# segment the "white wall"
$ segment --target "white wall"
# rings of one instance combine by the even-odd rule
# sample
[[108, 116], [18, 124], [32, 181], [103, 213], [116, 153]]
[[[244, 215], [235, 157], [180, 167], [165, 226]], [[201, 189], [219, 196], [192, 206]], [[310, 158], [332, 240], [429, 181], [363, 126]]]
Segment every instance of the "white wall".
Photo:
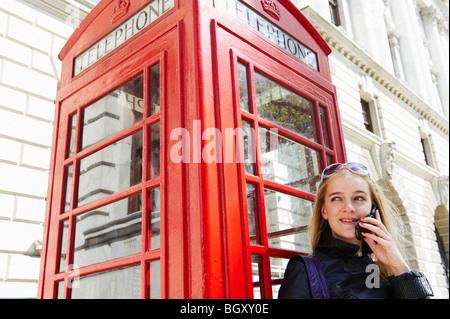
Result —
[[24, 1], [18, 0], [0, 1], [0, 298], [33, 298], [37, 296], [37, 286], [40, 264], [40, 244], [42, 240], [50, 158], [53, 127], [54, 105], [60, 74], [60, 62], [57, 56], [62, 47], [74, 30], [70, 14], [85, 15], [85, 6], [75, 7], [76, 2], [55, 1], [45, 8], [53, 6], [68, 10], [65, 14], [70, 20], [64, 20], [64, 11], [57, 17]]

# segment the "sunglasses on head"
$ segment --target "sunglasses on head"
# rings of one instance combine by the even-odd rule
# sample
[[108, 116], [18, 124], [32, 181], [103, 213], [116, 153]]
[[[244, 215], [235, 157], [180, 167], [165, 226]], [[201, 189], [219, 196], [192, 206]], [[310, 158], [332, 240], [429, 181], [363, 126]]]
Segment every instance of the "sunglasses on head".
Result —
[[322, 175], [321, 182], [323, 183], [324, 180], [330, 177], [343, 170], [344, 168], [348, 170], [353, 173], [359, 174], [360, 175], [369, 176], [369, 172], [368, 168], [364, 165], [359, 163], [355, 163], [353, 162], [351, 163], [336, 163], [328, 166], [323, 170]]

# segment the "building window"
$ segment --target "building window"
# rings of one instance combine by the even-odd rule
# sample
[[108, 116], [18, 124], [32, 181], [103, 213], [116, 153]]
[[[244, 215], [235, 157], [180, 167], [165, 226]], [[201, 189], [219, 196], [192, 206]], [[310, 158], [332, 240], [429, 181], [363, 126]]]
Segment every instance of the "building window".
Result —
[[443, 273], [446, 280], [447, 288], [448, 290], [449, 286], [449, 266], [447, 254], [445, 247], [445, 245], [443, 240], [439, 233], [438, 229], [435, 226], [435, 231], [436, 239], [438, 246], [441, 259], [441, 263], [443, 267]]
[[339, 12], [338, 0], [329, 0], [329, 4], [330, 10], [331, 20], [334, 25], [339, 26], [341, 25], [340, 13]]
[[424, 158], [426, 164], [431, 167], [434, 167], [434, 163], [431, 148], [432, 150], [430, 141], [428, 137], [421, 137], [421, 142]]
[[372, 117], [371, 115], [369, 102], [368, 102], [363, 99], [361, 99], [362, 112], [363, 116], [364, 123], [366, 130], [371, 131], [369, 132], [374, 133], [373, 125], [372, 121]]

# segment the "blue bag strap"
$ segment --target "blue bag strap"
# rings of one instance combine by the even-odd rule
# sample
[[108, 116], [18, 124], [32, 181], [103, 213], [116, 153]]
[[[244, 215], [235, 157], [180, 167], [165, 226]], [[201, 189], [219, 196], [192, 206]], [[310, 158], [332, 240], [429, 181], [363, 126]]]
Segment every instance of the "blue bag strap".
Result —
[[330, 299], [330, 295], [328, 285], [326, 281], [324, 273], [319, 263], [315, 259], [306, 256], [302, 256], [303, 261], [304, 260], [309, 280], [312, 296], [313, 299]]

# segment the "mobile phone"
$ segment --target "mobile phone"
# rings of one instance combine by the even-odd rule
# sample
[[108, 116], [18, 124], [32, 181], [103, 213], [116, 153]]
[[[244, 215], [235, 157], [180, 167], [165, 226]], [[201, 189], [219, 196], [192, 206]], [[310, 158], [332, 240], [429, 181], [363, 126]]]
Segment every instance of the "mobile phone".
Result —
[[[370, 232], [370, 231], [360, 226], [359, 223], [355, 226], [355, 233], [356, 237], [358, 240], [362, 240], [363, 239], [362, 232]], [[374, 203], [369, 214], [365, 217], [375, 218], [375, 213], [378, 208], [377, 204], [375, 203]]]

